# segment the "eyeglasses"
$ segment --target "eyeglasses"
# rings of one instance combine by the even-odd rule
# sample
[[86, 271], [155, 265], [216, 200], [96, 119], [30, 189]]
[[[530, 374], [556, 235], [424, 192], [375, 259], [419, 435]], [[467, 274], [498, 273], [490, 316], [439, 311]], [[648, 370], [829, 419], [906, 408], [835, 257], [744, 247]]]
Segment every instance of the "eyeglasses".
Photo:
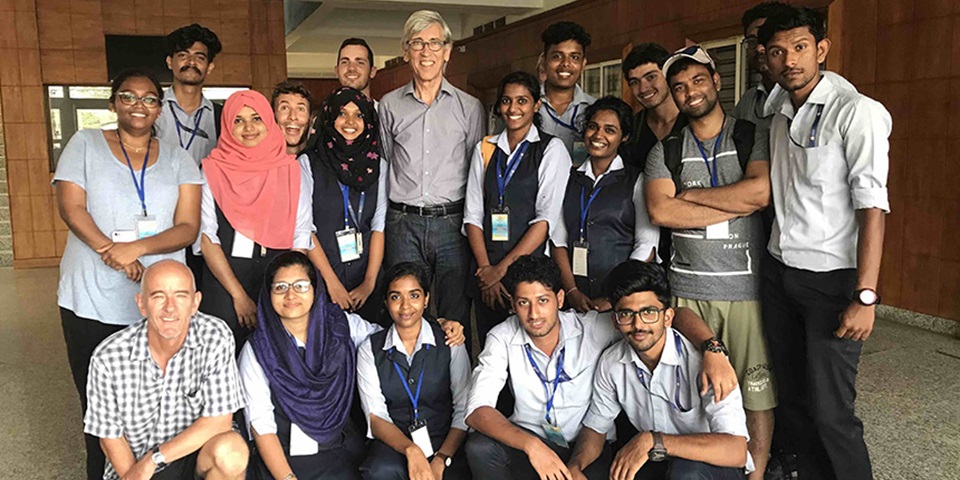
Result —
[[159, 106], [160, 100], [157, 96], [153, 95], [138, 96], [131, 92], [125, 91], [116, 93], [116, 98], [124, 105], [131, 106], [135, 105], [139, 102], [143, 103], [143, 105], [149, 108], [155, 108]]
[[747, 50], [751, 50], [756, 48], [758, 44], [758, 37], [755, 35], [751, 35], [743, 38], [741, 42], [741, 47]]
[[271, 284], [271, 290], [273, 294], [278, 295], [286, 294], [289, 290], [292, 287], [295, 292], [301, 294], [306, 293], [311, 289], [312, 285], [309, 280], [300, 280], [292, 283], [284, 282], [278, 282]]
[[661, 308], [651, 307], [647, 307], [637, 311], [626, 309], [617, 310], [612, 313], [618, 325], [629, 325], [633, 323], [636, 316], [639, 316], [642, 322], [646, 324], [652, 324], [658, 322], [660, 317], [660, 314], [665, 311], [667, 307]]
[[430, 40], [426, 42], [420, 39], [415, 39], [407, 41], [407, 45], [411, 50], [416, 51], [422, 51], [426, 45], [428, 46], [430, 51], [437, 52], [441, 50], [448, 42], [435, 39]]

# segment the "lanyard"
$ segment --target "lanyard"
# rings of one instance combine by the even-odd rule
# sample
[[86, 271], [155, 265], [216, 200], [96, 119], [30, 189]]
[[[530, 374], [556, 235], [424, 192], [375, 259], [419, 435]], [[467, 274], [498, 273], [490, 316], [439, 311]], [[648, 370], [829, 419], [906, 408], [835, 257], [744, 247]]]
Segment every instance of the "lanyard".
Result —
[[365, 192], [361, 192], [359, 204], [359, 214], [355, 212], [349, 198], [349, 188], [341, 183], [338, 182], [342, 193], [344, 208], [344, 229], [349, 228], [349, 219], [353, 217], [353, 219], [358, 231], [360, 230], [360, 219], [363, 213], [365, 200]]
[[140, 176], [140, 181], [138, 184], [135, 172], [130, 159], [120, 136], [119, 130], [117, 130], [118, 141], [124, 155], [132, 177], [134, 185], [141, 203], [143, 217], [147, 217], [147, 211], [145, 203], [145, 173], [149, 158], [152, 139], [148, 144], [146, 154], [144, 158]]
[[168, 104], [173, 115], [178, 135], [178, 139], [180, 146], [186, 150], [189, 150], [196, 136], [199, 129], [199, 124], [201, 120], [203, 112], [203, 108], [202, 105], [196, 115], [194, 129], [191, 131], [191, 135], [185, 147], [183, 143], [182, 138], [181, 128], [189, 130], [186, 126], [181, 124], [175, 110], [172, 102]]
[[563, 127], [573, 131], [573, 132], [580, 133], [579, 129], [574, 125], [578, 114], [579, 105], [576, 105], [573, 110], [573, 113], [571, 117], [571, 123], [567, 123], [562, 120], [552, 113], [551, 108], [546, 108], [547, 113], [551, 117], [554, 122]]
[[718, 185], [718, 171], [717, 160], [718, 148], [722, 142], [723, 134], [723, 129], [725, 125], [725, 114], [720, 132], [713, 147], [713, 168], [711, 172], [710, 162], [702, 144], [695, 134], [693, 135], [697, 146], [704, 160], [707, 171], [710, 178], [711, 187], [716, 188]]
[[[681, 412], [684, 412], [690, 410], [684, 408], [680, 400], [680, 392], [682, 384], [684, 383], [682, 370], [680, 365], [675, 366], [675, 379], [676, 377], [674, 396], [674, 403], [670, 406]], [[682, 343], [678, 334], [674, 331], [674, 335], [676, 350], [679, 356], [683, 357], [683, 348]], [[643, 370], [636, 366], [637, 373], [641, 383], [649, 392], [650, 388], [646, 383]]]
[[549, 382], [546, 377], [540, 369], [531, 352], [531, 348], [529, 344], [524, 345], [527, 357], [531, 364], [538, 378], [542, 384], [547, 398], [546, 409], [546, 414], [545, 418], [548, 423], [552, 423], [550, 416], [550, 412], [552, 411], [556, 392], [560, 383], [570, 379], [563, 373], [563, 366], [565, 354], [565, 347], [562, 348], [558, 357], [555, 380], [553, 382], [552, 392], [549, 391], [548, 386]]
[[[404, 376], [400, 367], [395, 361], [392, 361], [413, 407], [414, 420], [415, 422], [419, 420], [418, 404], [420, 396], [424, 372], [426, 368], [426, 363], [424, 363], [419, 376], [415, 396], [412, 392], [408, 385], [407, 378]], [[429, 350], [429, 344], [425, 344], [424, 348]], [[391, 354], [397, 349], [391, 347]]]
[[529, 145], [528, 141], [523, 141], [513, 154], [513, 159], [508, 162], [504, 160], [504, 154], [502, 150], [498, 149], [497, 176], [497, 181], [499, 196], [499, 206], [503, 208], [504, 202], [504, 194], [506, 186], [509, 184], [519, 165], [520, 161], [524, 155]]
[[582, 243], [585, 239], [585, 226], [590, 206], [599, 193], [603, 186], [596, 187], [586, 202], [585, 197], [586, 188], [582, 186], [580, 200], [580, 240]]
[[809, 139], [808, 144], [808, 148], [812, 148], [816, 146], [816, 137], [818, 129], [819, 124], [821, 119], [824, 107], [824, 104], [818, 104], [816, 115], [811, 127]]

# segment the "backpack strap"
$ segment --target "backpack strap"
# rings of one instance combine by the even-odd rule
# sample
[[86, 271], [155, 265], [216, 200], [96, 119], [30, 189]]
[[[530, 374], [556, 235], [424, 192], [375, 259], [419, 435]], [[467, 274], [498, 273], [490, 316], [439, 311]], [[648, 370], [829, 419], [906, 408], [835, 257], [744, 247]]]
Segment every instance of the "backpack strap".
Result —
[[662, 141], [665, 165], [671, 174], [677, 193], [680, 192], [681, 183], [682, 161], [682, 130], [679, 132], [672, 132], [666, 137]]
[[495, 153], [497, 148], [496, 144], [489, 142], [489, 140], [495, 136], [493, 135], [484, 137], [481, 141], [481, 155], [483, 160], [484, 170], [485, 172], [488, 165]]
[[734, 124], [733, 139], [737, 153], [739, 163], [743, 172], [745, 172], [748, 162], [754, 146], [756, 126], [752, 121], [737, 119]]
[[223, 105], [217, 102], [212, 102], [213, 104], [215, 127], [217, 138], [219, 140], [221, 133], [221, 120], [223, 108]]

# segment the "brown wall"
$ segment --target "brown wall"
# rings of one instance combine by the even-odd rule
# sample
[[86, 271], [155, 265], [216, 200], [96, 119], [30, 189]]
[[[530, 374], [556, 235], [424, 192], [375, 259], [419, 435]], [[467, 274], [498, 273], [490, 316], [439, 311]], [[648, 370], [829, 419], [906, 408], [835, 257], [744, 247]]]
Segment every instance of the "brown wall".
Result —
[[216, 67], [207, 80], [209, 85], [251, 86], [268, 94], [276, 82], [286, 78], [286, 64], [282, 0], [0, 0], [0, 90], [8, 163], [7, 173], [9, 186], [15, 267], [55, 265], [66, 241], [66, 227], [57, 214], [50, 180], [43, 84], [107, 84], [104, 34], [161, 35], [186, 24], [198, 22], [217, 32], [223, 44], [223, 52], [215, 59]]
[[[949, 112], [960, 112], [960, 2], [953, 0], [814, 0], [799, 2], [816, 8], [828, 5], [829, 35], [833, 43], [826, 66], [848, 78], [864, 93], [882, 102], [892, 114], [894, 125], [891, 141], [889, 188], [892, 211], [888, 218], [879, 291], [885, 304], [960, 321], [960, 250], [951, 239], [960, 228], [960, 189], [953, 184], [960, 176], [960, 163], [951, 159], [960, 149], [960, 116]], [[446, 75], [452, 82], [490, 104], [490, 92], [504, 74], [517, 69], [533, 71], [542, 45], [538, 36], [547, 25], [560, 20], [578, 21], [592, 34], [593, 42], [587, 53], [590, 63], [620, 58], [627, 44], [656, 40], [672, 50], [687, 43], [722, 38], [739, 33], [739, 16], [757, 1], [669, 0], [583, 0], [457, 44], [466, 48], [466, 53], [454, 52]], [[410, 80], [409, 66], [380, 71], [372, 84], [375, 98]]]
[[339, 80], [335, 78], [293, 78], [289, 80], [304, 84], [311, 93], [312, 99], [311, 109], [315, 109], [324, 102], [327, 97], [331, 92], [340, 87]]

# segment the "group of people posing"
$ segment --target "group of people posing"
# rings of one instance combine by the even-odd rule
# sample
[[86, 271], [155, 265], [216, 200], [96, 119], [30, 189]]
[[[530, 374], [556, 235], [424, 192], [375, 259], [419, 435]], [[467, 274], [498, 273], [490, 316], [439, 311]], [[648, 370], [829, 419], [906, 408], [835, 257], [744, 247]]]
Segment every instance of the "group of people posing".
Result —
[[54, 177], [60, 213], [70, 230], [61, 266], [59, 305], [69, 361], [84, 412], [88, 478], [489, 479], [867, 479], [873, 478], [860, 420], [853, 414], [859, 353], [873, 326], [887, 195], [889, 113], [839, 75], [819, 69], [831, 47], [819, 12], [769, 1], [743, 14], [744, 51], [759, 81], [730, 113], [719, 104], [721, 81], [712, 57], [697, 44], [674, 52], [652, 42], [634, 47], [623, 61], [623, 73], [641, 112], [617, 97], [591, 98], [578, 85], [592, 39], [580, 25], [565, 21], [547, 27], [537, 73], [513, 72], [501, 79], [492, 111], [500, 132], [486, 137], [488, 115], [481, 102], [443, 78], [452, 50], [451, 30], [436, 11], [415, 11], [403, 27], [402, 46], [414, 80], [377, 101], [369, 97], [374, 53], [362, 38], [344, 40], [335, 69], [342, 85], [316, 107], [304, 86], [283, 81], [269, 99], [251, 89], [232, 94], [221, 107], [202, 96], [203, 83], [222, 47], [215, 33], [195, 23], [167, 36], [173, 86], [165, 91], [149, 72], [131, 69], [113, 79], [109, 106], [117, 115], [116, 130], [80, 130], [65, 146]]

